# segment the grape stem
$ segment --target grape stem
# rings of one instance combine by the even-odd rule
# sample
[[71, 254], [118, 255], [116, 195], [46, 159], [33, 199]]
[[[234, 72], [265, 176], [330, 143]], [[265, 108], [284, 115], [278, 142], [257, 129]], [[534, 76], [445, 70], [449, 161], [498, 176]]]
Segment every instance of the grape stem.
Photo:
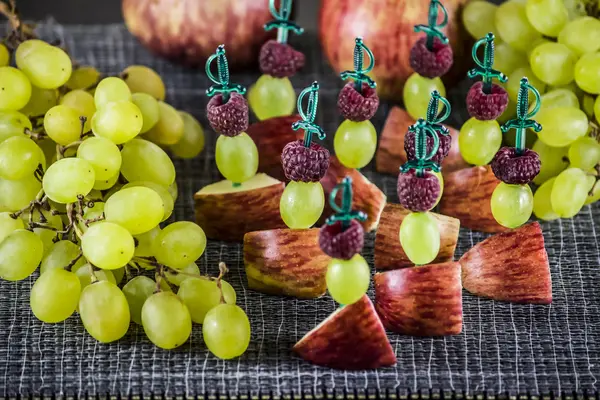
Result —
[[94, 271], [94, 267], [92, 263], [89, 263], [89, 271], [91, 280], [90, 284], [92, 284], [98, 281], [98, 279]]
[[29, 129], [30, 128], [25, 128], [24, 131], [25, 134], [29, 136], [32, 140], [39, 141], [44, 139], [48, 137], [44, 130], [43, 130], [39, 132], [35, 132]]
[[72, 268], [83, 255], [82, 251], [81, 253], [80, 251], [79, 254], [68, 264], [63, 268], [67, 271], [71, 271]]

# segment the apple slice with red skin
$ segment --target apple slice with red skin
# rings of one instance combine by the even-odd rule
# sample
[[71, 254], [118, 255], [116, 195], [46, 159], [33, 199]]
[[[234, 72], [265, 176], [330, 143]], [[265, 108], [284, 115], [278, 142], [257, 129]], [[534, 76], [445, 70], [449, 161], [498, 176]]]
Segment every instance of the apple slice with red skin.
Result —
[[307, 334], [294, 346], [293, 351], [305, 360], [316, 365], [345, 370], [356, 370], [373, 369], [396, 364], [396, 357], [387, 337], [385, 330], [370, 299], [365, 295], [355, 303], [340, 308], [333, 313], [319, 325]]
[[541, 227], [537, 221], [522, 226], [516, 229], [494, 235], [479, 243], [463, 255], [459, 261], [462, 267], [462, 275], [463, 285], [465, 289], [475, 295], [506, 302], [532, 304], [550, 304], [552, 300], [552, 288], [548, 257], [544, 243], [544, 239]]
[[[387, 270], [411, 267], [415, 265], [409, 260], [402, 247], [399, 240], [399, 234], [400, 226], [403, 220], [410, 212], [398, 204], [387, 203], [381, 215], [381, 220], [376, 234], [374, 252], [374, 264], [377, 270]], [[458, 239], [460, 227], [460, 222], [458, 219], [434, 213], [430, 214], [437, 220], [440, 233], [440, 249], [438, 255], [432, 263], [440, 263], [453, 260]]]
[[374, 278], [376, 298], [375, 305], [385, 327], [389, 330], [406, 335], [417, 336], [440, 336], [461, 334], [462, 328], [462, 301], [461, 268], [459, 262], [448, 262], [440, 264], [432, 264], [377, 273]]

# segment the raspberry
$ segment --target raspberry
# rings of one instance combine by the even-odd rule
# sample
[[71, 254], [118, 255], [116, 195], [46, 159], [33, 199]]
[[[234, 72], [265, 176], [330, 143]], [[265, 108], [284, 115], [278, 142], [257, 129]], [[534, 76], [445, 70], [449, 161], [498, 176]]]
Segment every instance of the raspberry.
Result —
[[333, 258], [347, 260], [351, 259], [354, 255], [361, 252], [364, 244], [364, 231], [362, 226], [357, 220], [352, 220], [349, 227], [344, 230], [342, 228], [342, 222], [338, 221], [331, 225], [326, 224], [319, 230], [319, 245], [324, 253]]
[[305, 147], [302, 140], [299, 140], [288, 143], [283, 149], [281, 158], [284, 171], [286, 178], [293, 181], [312, 182], [319, 182], [325, 175], [329, 166], [330, 155], [328, 150], [316, 143], [311, 143], [310, 148]]
[[[442, 162], [449, 152], [451, 147], [452, 138], [448, 135], [439, 135], [439, 147], [437, 152], [431, 160], [441, 165]], [[404, 139], [404, 149], [407, 155], [407, 159], [410, 161], [415, 159], [415, 134], [412, 132], [407, 132]], [[431, 151], [433, 147], [433, 138], [427, 135], [427, 152]]]
[[398, 177], [397, 186], [397, 191], [400, 204], [405, 208], [414, 212], [423, 212], [432, 209], [437, 203], [441, 190], [438, 178], [433, 173], [425, 172], [423, 176], [419, 177], [414, 170], [410, 169], [407, 173], [400, 173]]
[[212, 128], [217, 132], [226, 136], [236, 136], [245, 131], [248, 127], [249, 122], [248, 111], [248, 105], [244, 97], [237, 93], [231, 93], [228, 101], [223, 105], [223, 96], [219, 93], [211, 98], [207, 106], [207, 114], [208, 120]]
[[269, 40], [262, 46], [259, 57], [260, 70], [264, 73], [279, 78], [289, 77], [294, 75], [297, 71], [303, 67], [305, 62], [305, 58], [304, 54], [294, 49], [289, 44], [280, 43], [275, 40]]
[[467, 108], [468, 111], [471, 116], [479, 120], [493, 120], [499, 117], [505, 110], [508, 104], [508, 95], [505, 89], [499, 85], [493, 83], [491, 93], [487, 94], [483, 92], [483, 82], [480, 81], [472, 85], [472, 86], [468, 92], [466, 100]]
[[342, 89], [339, 94], [337, 106], [340, 113], [344, 118], [355, 122], [359, 122], [371, 119], [377, 111], [379, 104], [379, 99], [376, 90], [370, 87], [365, 83], [362, 84], [362, 93], [359, 93], [354, 87], [354, 83], [347, 83]]
[[530, 182], [537, 176], [540, 171], [541, 163], [538, 155], [535, 151], [525, 148], [522, 154], [518, 154], [516, 148], [510, 147], [502, 147], [496, 154], [491, 163], [491, 167], [496, 177], [503, 182], [510, 184], [526, 184]]
[[441, 42], [439, 38], [435, 37], [433, 45], [433, 51], [429, 50], [426, 45], [426, 36], [416, 42], [412, 48], [410, 54], [410, 64], [414, 71], [420, 75], [427, 78], [434, 78], [442, 76], [449, 71], [453, 63], [453, 52], [451, 46]]

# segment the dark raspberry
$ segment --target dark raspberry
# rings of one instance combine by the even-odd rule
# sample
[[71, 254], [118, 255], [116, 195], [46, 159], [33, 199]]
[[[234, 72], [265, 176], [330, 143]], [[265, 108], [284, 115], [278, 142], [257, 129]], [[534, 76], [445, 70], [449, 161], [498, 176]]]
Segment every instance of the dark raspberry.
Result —
[[505, 110], [508, 104], [508, 95], [505, 89], [499, 85], [493, 83], [492, 86], [491, 93], [487, 94], [483, 92], [483, 82], [480, 81], [472, 85], [472, 86], [468, 92], [466, 100], [467, 109], [470, 115], [471, 116], [479, 120], [494, 120], [500, 116]]
[[356, 122], [359, 122], [371, 119], [377, 111], [379, 104], [379, 99], [376, 90], [370, 87], [365, 83], [362, 84], [362, 93], [359, 93], [355, 88], [353, 83], [347, 83], [342, 89], [339, 94], [337, 106], [340, 113], [345, 119]]
[[287, 144], [284, 148], [281, 156], [284, 173], [287, 179], [294, 181], [311, 182], [319, 182], [325, 175], [329, 166], [330, 154], [328, 150], [316, 143], [311, 143], [310, 149], [305, 147], [302, 140], [298, 140]]
[[[439, 147], [437, 152], [431, 160], [435, 162], [441, 165], [441, 164], [444, 159], [449, 153], [451, 146], [452, 138], [448, 135], [439, 135]], [[407, 132], [404, 139], [404, 149], [407, 155], [407, 159], [410, 161], [415, 159], [415, 134], [412, 132]], [[427, 136], [427, 152], [430, 152], [432, 150], [434, 141], [430, 136]]]
[[344, 230], [342, 228], [342, 222], [338, 221], [331, 225], [326, 224], [319, 230], [319, 245], [324, 253], [333, 258], [347, 260], [351, 259], [354, 255], [361, 252], [364, 244], [364, 231], [362, 225], [356, 220], [351, 220], [349, 227]]
[[406, 173], [400, 173], [398, 177], [397, 186], [397, 191], [400, 204], [405, 208], [414, 212], [423, 212], [432, 209], [437, 203], [441, 190], [438, 178], [433, 173], [425, 172], [420, 178], [414, 170], [410, 170]]
[[259, 57], [260, 70], [264, 73], [274, 77], [281, 78], [293, 76], [296, 72], [304, 66], [305, 60], [304, 54], [294, 49], [288, 44], [280, 43], [275, 40], [269, 40], [262, 46]]
[[248, 105], [245, 98], [241, 95], [237, 93], [231, 93], [228, 101], [224, 105], [222, 94], [219, 93], [211, 98], [207, 106], [207, 114], [208, 120], [211, 126], [216, 132], [230, 137], [235, 136], [247, 130], [249, 122], [248, 109]]
[[433, 48], [431, 52], [427, 47], [426, 42], [427, 38], [423, 37], [417, 41], [410, 51], [410, 64], [414, 71], [420, 75], [427, 78], [434, 78], [439, 77], [447, 73], [453, 64], [453, 52], [450, 45], [442, 43], [439, 38], [434, 37]]
[[510, 184], [526, 184], [532, 181], [540, 172], [541, 163], [538, 155], [534, 150], [526, 149], [520, 154], [517, 153], [517, 149], [513, 147], [502, 147], [496, 154], [491, 163], [491, 167], [496, 177], [503, 182]]

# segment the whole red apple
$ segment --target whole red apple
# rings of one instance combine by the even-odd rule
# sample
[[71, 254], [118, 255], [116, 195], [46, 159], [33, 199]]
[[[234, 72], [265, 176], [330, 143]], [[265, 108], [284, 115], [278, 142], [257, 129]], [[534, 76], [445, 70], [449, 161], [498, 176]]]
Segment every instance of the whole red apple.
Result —
[[[319, 36], [324, 53], [336, 72], [353, 69], [353, 51], [355, 43], [354, 38], [359, 36], [363, 37], [365, 43], [373, 52], [376, 62], [371, 75], [376, 81], [378, 94], [381, 98], [397, 101], [401, 101], [404, 82], [413, 72], [409, 60], [410, 51], [414, 43], [425, 34], [413, 32], [414, 25], [427, 23], [429, 0], [424, 0], [322, 0], [319, 18]], [[449, 38], [454, 52], [454, 66], [447, 78], [452, 81], [460, 73], [464, 73], [465, 55], [471, 46], [463, 40], [466, 36], [460, 25], [460, 7], [468, 0], [444, 0], [443, 3], [449, 14], [449, 22], [444, 31]]]

